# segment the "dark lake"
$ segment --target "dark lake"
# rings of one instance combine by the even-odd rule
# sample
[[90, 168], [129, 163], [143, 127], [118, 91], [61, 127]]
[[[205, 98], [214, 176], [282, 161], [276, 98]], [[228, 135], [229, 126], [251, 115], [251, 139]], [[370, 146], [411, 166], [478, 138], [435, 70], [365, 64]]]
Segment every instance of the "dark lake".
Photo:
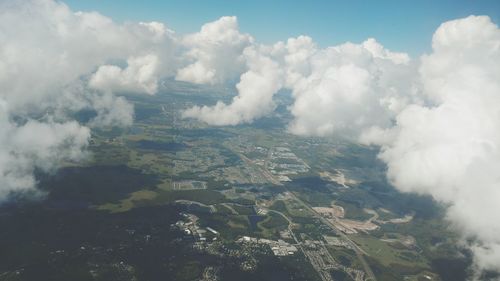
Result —
[[432, 265], [433, 269], [437, 272], [443, 281], [463, 281], [467, 280], [469, 276], [467, 270], [471, 263], [471, 261], [465, 258], [456, 258], [454, 259], [441, 258], [432, 260]]
[[350, 276], [343, 271], [339, 270], [333, 270], [331, 273], [331, 275], [334, 280], [343, 281], [349, 281], [353, 280]]
[[250, 225], [250, 227], [251, 231], [255, 231], [259, 229], [258, 228], [257, 223], [263, 220], [264, 218], [263, 216], [255, 215], [249, 215], [248, 218]]
[[300, 190], [310, 190], [320, 192], [330, 192], [330, 190], [331, 184], [328, 182], [324, 180], [319, 177], [314, 176], [312, 177], [306, 177], [296, 178], [287, 184], [289, 187]]

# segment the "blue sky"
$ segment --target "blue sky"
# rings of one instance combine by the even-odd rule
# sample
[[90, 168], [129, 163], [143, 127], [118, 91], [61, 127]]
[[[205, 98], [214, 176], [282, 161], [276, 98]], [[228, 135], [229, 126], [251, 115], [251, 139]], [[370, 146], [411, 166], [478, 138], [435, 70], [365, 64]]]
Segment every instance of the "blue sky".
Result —
[[394, 51], [404, 51], [415, 57], [430, 50], [432, 34], [439, 24], [448, 20], [472, 15], [489, 15], [496, 24], [500, 23], [500, 0], [437, 0], [339, 1], [315, 0], [306, 1], [278, 0], [273, 1], [258, 0], [248, 1], [226, 0], [168, 0], [67, 0], [65, 1], [73, 10], [98, 11], [119, 22], [128, 21], [149, 21], [154, 20], [163, 22], [178, 33], [196, 32], [202, 24], [226, 15], [235, 15], [239, 18], [240, 29], [253, 35], [258, 42], [271, 43], [300, 35], [309, 35], [322, 47], [334, 45], [348, 41], [360, 42], [369, 37], [374, 37], [385, 46]]

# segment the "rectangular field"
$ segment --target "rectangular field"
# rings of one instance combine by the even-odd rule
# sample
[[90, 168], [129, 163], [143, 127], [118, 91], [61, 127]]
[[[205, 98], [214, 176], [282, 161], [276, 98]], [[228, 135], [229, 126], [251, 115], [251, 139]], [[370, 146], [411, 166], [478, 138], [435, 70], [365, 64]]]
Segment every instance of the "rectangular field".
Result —
[[195, 190], [206, 189], [207, 187], [207, 183], [203, 181], [187, 180], [183, 181], [176, 181], [172, 183], [173, 189], [174, 190]]

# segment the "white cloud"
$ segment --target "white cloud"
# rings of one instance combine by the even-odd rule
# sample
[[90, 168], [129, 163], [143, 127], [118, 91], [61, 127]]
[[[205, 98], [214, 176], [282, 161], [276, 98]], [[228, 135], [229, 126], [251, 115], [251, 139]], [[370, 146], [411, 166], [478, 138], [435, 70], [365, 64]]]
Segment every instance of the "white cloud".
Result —
[[286, 66], [287, 76], [287, 83], [288, 87], [292, 87], [298, 80], [311, 74], [311, 67], [310, 60], [313, 55], [318, 51], [316, 46], [311, 37], [304, 36], [300, 36], [296, 38], [288, 38], [286, 45], [281, 46], [285, 51], [282, 55], [284, 58], [284, 62]]
[[89, 84], [92, 88], [107, 92], [134, 92], [152, 94], [156, 94], [158, 87], [158, 66], [159, 62], [157, 57], [153, 55], [147, 55], [140, 57], [132, 57], [127, 60], [127, 67], [123, 69], [117, 66], [109, 65], [100, 66], [98, 70], [91, 77]]
[[[12, 1], [0, 1], [0, 87], [1, 114], [0, 127], [0, 200], [4, 200], [14, 190], [33, 190], [36, 184], [33, 174], [35, 169], [49, 171], [58, 167], [61, 161], [82, 159], [89, 135], [89, 129], [71, 120], [72, 113], [85, 109], [93, 110], [98, 114], [86, 125], [91, 126], [120, 126], [131, 125], [133, 118], [133, 107], [124, 98], [113, 96], [111, 92], [120, 91], [131, 91], [153, 93], [157, 90], [157, 76], [173, 74], [170, 63], [175, 46], [172, 32], [158, 22], [116, 24], [110, 19], [97, 13], [72, 12], [64, 3], [46, 0]], [[124, 70], [107, 64], [128, 60], [128, 65]], [[88, 89], [87, 81], [89, 77], [99, 91]]]
[[181, 43], [187, 48], [186, 59], [193, 62], [188, 65], [178, 70], [176, 76], [177, 80], [190, 82], [200, 84], [211, 84], [222, 83], [228, 80], [236, 79], [244, 70], [245, 65], [245, 61], [242, 55], [244, 49], [252, 44], [253, 39], [250, 35], [240, 33], [237, 20], [234, 16], [230, 17], [226, 16], [215, 21], [203, 25], [199, 32], [185, 36]]
[[[175, 58], [178, 45], [174, 32], [161, 23], [157, 22], [141, 22], [136, 25], [128, 23], [124, 28], [130, 37], [126, 40], [134, 40], [137, 46], [131, 49], [127, 58], [125, 67], [113, 64], [101, 65], [89, 80], [89, 87], [106, 92], [121, 92], [155, 94], [158, 90], [158, 82], [160, 78], [174, 75], [175, 68], [179, 66], [181, 62]], [[123, 42], [124, 46], [131, 43]]]
[[385, 59], [387, 59], [391, 61], [396, 64], [406, 64], [410, 62], [410, 60], [409, 56], [405, 53], [398, 53], [392, 52], [386, 49], [373, 38], [368, 39], [362, 43], [363, 48], [367, 50], [371, 53], [374, 58]]
[[316, 49], [309, 38], [305, 37], [288, 40], [287, 47], [288, 52], [285, 57], [288, 80], [288, 87], [292, 89], [295, 101], [290, 109], [294, 119], [288, 128], [294, 134], [324, 136], [340, 133], [351, 136], [356, 140], [362, 130], [375, 124], [384, 127], [390, 125], [391, 119], [394, 115], [411, 97], [411, 92], [407, 92], [412, 83], [409, 74], [414, 71], [407, 55], [400, 53], [393, 53], [385, 49], [373, 39], [369, 39], [361, 44], [346, 43], [341, 45], [324, 49]]
[[126, 101], [126, 99], [122, 97], [117, 97], [113, 95], [108, 93], [103, 95], [97, 95], [90, 100], [91, 101], [90, 108], [96, 111], [97, 116], [89, 122], [89, 126], [94, 127], [108, 127], [113, 126], [124, 127], [131, 126], [133, 122], [134, 113], [134, 109], [133, 105]]
[[183, 118], [196, 118], [210, 124], [217, 125], [236, 125], [242, 123], [248, 123], [273, 111], [275, 107], [271, 97], [281, 88], [283, 74], [278, 64], [268, 57], [262, 54], [252, 47], [245, 50], [244, 54], [249, 70], [241, 75], [240, 81], [236, 86], [238, 94], [229, 105], [219, 102], [214, 106], [210, 107], [206, 106], [200, 107], [196, 106], [183, 112]]
[[[274, 109], [273, 95], [281, 88], [292, 89], [294, 102], [290, 109], [294, 119], [288, 129], [293, 133], [303, 135], [316, 135], [321, 136], [330, 135], [339, 131], [350, 135], [356, 140], [362, 130], [373, 125], [389, 126], [394, 115], [412, 99], [412, 92], [406, 93], [413, 82], [411, 74], [415, 74], [416, 70], [406, 54], [391, 52], [385, 49], [372, 38], [360, 45], [349, 43], [324, 49], [318, 49], [310, 37], [304, 36], [289, 39], [286, 43], [279, 42], [271, 46], [256, 45], [246, 48], [259, 56], [267, 58], [267, 65], [273, 65], [273, 75], [262, 75], [262, 82], [265, 78], [267, 83], [274, 83], [274, 87], [266, 87], [262, 89], [262, 85], [253, 82], [247, 83], [251, 74], [261, 70], [256, 70], [247, 65], [249, 72], [242, 75], [238, 89], [240, 93], [229, 106], [221, 102], [212, 107], [194, 107], [184, 112], [184, 117], [196, 118], [212, 125], [233, 125], [250, 122], [268, 114]], [[201, 69], [199, 71], [207, 75], [212, 74]], [[242, 55], [243, 59], [249, 60], [248, 56]]]
[[0, 25], [4, 27], [0, 34], [0, 39], [3, 43], [0, 47], [0, 91], [11, 107], [18, 106], [22, 107], [30, 104], [38, 106], [40, 101], [58, 94], [58, 90], [82, 75], [90, 73], [99, 65], [111, 59], [120, 59], [138, 51], [146, 42], [140, 43], [133, 28], [117, 25], [108, 18], [96, 13], [74, 13], [64, 4], [46, 0], [34, 0], [32, 1], [4, 1], [1, 5]]
[[9, 110], [6, 102], [0, 102], [0, 141], [1, 145], [0, 154], [0, 202], [8, 198], [9, 194], [13, 191], [23, 192], [24, 191], [32, 191], [36, 183], [33, 173], [35, 169], [40, 169], [47, 172], [57, 168], [60, 162], [64, 160], [80, 160], [85, 157], [84, 149], [90, 136], [90, 132], [88, 128], [84, 127], [73, 121], [61, 123], [56, 123], [49, 120], [44, 122], [28, 119], [24, 124], [20, 125], [9, 120]]
[[[466, 18], [447, 22], [441, 25], [435, 33], [433, 39], [433, 52], [423, 57], [420, 72], [425, 95], [428, 99], [428, 105], [411, 105], [404, 109], [396, 118], [396, 126], [388, 130], [379, 130], [370, 137], [383, 146], [380, 158], [388, 164], [388, 177], [397, 188], [406, 192], [414, 192], [431, 195], [436, 199], [449, 205], [447, 216], [466, 238], [473, 238], [471, 248], [474, 253], [475, 266], [480, 269], [500, 270], [500, 221], [498, 217], [500, 211], [500, 29], [485, 16], [471, 16]], [[382, 132], [386, 137], [379, 137]]]

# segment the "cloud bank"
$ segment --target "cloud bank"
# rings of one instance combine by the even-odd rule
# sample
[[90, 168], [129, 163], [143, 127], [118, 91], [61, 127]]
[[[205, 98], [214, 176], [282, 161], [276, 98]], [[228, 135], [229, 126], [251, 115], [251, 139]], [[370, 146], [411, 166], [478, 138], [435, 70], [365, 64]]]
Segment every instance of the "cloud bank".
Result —
[[[412, 87], [410, 75], [414, 69], [410, 63], [410, 58], [405, 54], [393, 53], [385, 49], [372, 38], [360, 44], [346, 43], [341, 45], [318, 50], [310, 46], [311, 39], [305, 38], [298, 38], [288, 41], [287, 48], [288, 52], [285, 57], [289, 86], [292, 91], [294, 102], [290, 109], [294, 119], [289, 127], [289, 131], [295, 134], [302, 135], [328, 136], [338, 133], [355, 137], [364, 129], [375, 124], [385, 127], [389, 125], [394, 115], [407, 101], [409, 97], [400, 94]], [[307, 53], [306, 58], [301, 57]]]
[[[90, 137], [90, 128], [104, 126], [129, 126], [133, 120], [133, 106], [123, 98], [115, 96], [114, 92], [135, 92], [151, 94], [156, 93], [159, 75], [168, 75], [174, 43], [171, 32], [161, 23], [138, 23], [116, 24], [110, 19], [97, 13], [72, 12], [64, 3], [46, 0], [26, 1], [0, 1], [0, 85], [0, 201], [6, 200], [13, 192], [34, 192], [36, 185], [34, 170], [52, 172], [64, 161], [77, 161], [85, 159], [87, 143]], [[97, 116], [85, 124], [80, 124], [71, 117], [80, 110], [94, 110]]]
[[376, 135], [372, 136], [382, 148], [380, 157], [388, 166], [388, 177], [394, 185], [403, 191], [430, 194], [436, 199], [449, 205], [447, 216], [461, 231], [465, 238], [472, 239], [470, 246], [474, 253], [476, 266], [481, 269], [500, 270], [500, 264], [500, 203], [500, 29], [485, 16], [471, 16], [464, 19], [447, 22], [441, 25], [435, 33], [433, 39], [433, 53], [422, 57], [420, 71], [424, 94], [429, 101], [427, 105], [409, 105], [396, 117], [396, 125], [380, 133], [392, 136], [382, 141]]
[[210, 107], [205, 106], [201, 107], [196, 106], [183, 112], [183, 118], [197, 118], [210, 124], [219, 125], [234, 125], [242, 123], [250, 123], [255, 119], [267, 115], [275, 109], [275, 105], [272, 99], [273, 95], [281, 88], [282, 80], [281, 70], [278, 64], [268, 57], [260, 53], [253, 48], [245, 49], [244, 55], [249, 70], [241, 75], [240, 81], [236, 86], [238, 94], [229, 105], [219, 102], [214, 106]]
[[83, 149], [87, 146], [87, 142], [90, 137], [90, 132], [88, 128], [84, 127], [73, 121], [65, 122], [54, 122], [50, 120], [42, 122], [35, 120], [28, 120], [22, 125], [17, 124], [9, 120], [9, 112], [8, 105], [4, 102], [0, 102], [0, 141], [1, 145], [0, 154], [0, 199], [4, 199], [8, 197], [12, 191], [24, 192], [29, 191], [33, 191], [36, 182], [33, 174], [35, 169], [39, 169], [48, 172], [57, 167], [58, 163], [63, 160], [70, 160], [74, 161], [81, 160], [85, 155]]
[[198, 33], [190, 34], [181, 39], [181, 44], [188, 50], [183, 57], [192, 63], [177, 70], [176, 80], [190, 82], [200, 84], [213, 84], [220, 83], [237, 78], [240, 73], [244, 71], [245, 61], [243, 54], [244, 49], [252, 44], [253, 38], [247, 34], [240, 33], [238, 25], [237, 18], [233, 16], [225, 16], [215, 21], [203, 25]]
[[[412, 76], [417, 70], [406, 54], [390, 52], [372, 38], [360, 44], [347, 43], [319, 50], [310, 37], [301, 36], [269, 46], [254, 44], [243, 50], [241, 57], [246, 61], [247, 71], [242, 74], [237, 89], [237, 95], [229, 105], [219, 102], [213, 106], [194, 107], [184, 111], [183, 116], [187, 118], [195, 118], [212, 125], [234, 125], [251, 122], [272, 112], [275, 107], [272, 96], [281, 89], [290, 89], [295, 100], [289, 110], [294, 118], [288, 129], [294, 134], [303, 135], [328, 136], [338, 132], [353, 135], [356, 139], [363, 129], [376, 125], [389, 126], [395, 115], [407, 103], [416, 99]], [[254, 78], [260, 73], [258, 81]]]

